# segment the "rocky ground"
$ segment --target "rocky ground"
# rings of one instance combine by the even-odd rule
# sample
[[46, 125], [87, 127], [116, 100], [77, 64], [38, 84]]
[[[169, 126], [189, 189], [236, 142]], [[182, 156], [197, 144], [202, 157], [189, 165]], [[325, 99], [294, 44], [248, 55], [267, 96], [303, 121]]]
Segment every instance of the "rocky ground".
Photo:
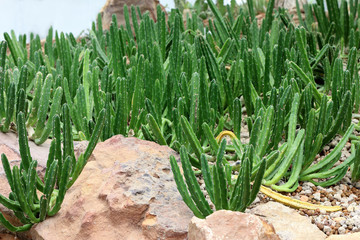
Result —
[[[352, 183], [351, 180], [351, 174], [349, 170], [345, 177], [338, 184], [325, 188], [317, 186], [310, 182], [301, 182], [296, 192], [284, 194], [298, 200], [326, 206], [341, 206], [343, 211], [334, 212], [330, 213], [323, 210], [308, 210], [302, 209], [296, 210], [298, 213], [310, 219], [312, 224], [314, 224], [327, 235], [353, 233], [360, 232], [360, 182]], [[341, 139], [338, 135], [334, 140], [325, 147], [322, 156], [317, 155], [318, 161], [326, 155], [334, 148]], [[349, 141], [343, 150], [339, 162], [335, 164], [335, 166], [339, 164], [351, 155], [351, 145]], [[259, 193], [258, 197], [254, 202], [251, 208], [272, 200], [264, 194]], [[357, 124], [359, 122], [357, 119], [353, 119], [353, 123]], [[359, 132], [355, 131], [355, 135], [360, 136]]]
[[[350, 178], [346, 176], [340, 183], [332, 187], [324, 188], [315, 185], [309, 182], [304, 182], [294, 193], [290, 194], [293, 198], [319, 205], [331, 206], [339, 205], [343, 207], [342, 211], [334, 212], [329, 213], [323, 210], [308, 210], [302, 209], [296, 210], [299, 214], [309, 218], [311, 222], [327, 235], [352, 233], [356, 232], [360, 232], [360, 195], [359, 182], [355, 188], [350, 182], [345, 180]], [[258, 197], [250, 208], [272, 201], [270, 198], [260, 192]]]
[[[297, 210], [300, 214], [310, 218], [312, 223], [314, 224], [327, 235], [338, 234], [344, 234], [352, 232], [360, 232], [360, 182], [352, 183], [351, 180], [351, 174], [349, 170], [345, 177], [338, 183], [336, 185], [325, 188], [318, 186], [316, 186], [310, 182], [303, 182], [294, 193], [287, 195], [303, 201], [328, 206], [341, 206], [343, 211], [333, 212], [331, 213], [321, 210], [316, 211], [312, 210]], [[351, 155], [350, 151], [351, 145], [349, 141], [343, 150], [339, 162], [335, 164], [335, 166], [339, 164]], [[337, 137], [324, 148], [325, 154], [329, 153], [337, 144], [340, 141], [341, 137]], [[269, 201], [269, 198], [260, 193], [259, 196], [259, 201]], [[353, 122], [358, 123], [358, 119], [354, 119]], [[359, 132], [355, 131], [355, 135], [360, 135]], [[319, 160], [323, 157], [318, 156]]]

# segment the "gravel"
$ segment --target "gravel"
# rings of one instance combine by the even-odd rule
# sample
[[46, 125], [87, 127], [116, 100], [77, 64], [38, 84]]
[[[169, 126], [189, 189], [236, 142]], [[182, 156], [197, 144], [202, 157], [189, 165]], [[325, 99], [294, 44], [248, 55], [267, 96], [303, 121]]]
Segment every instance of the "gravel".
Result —
[[[350, 169], [344, 178], [335, 185], [325, 188], [317, 186], [310, 182], [301, 182], [297, 190], [293, 193], [288, 193], [284, 195], [290, 196], [295, 199], [298, 199], [312, 203], [327, 206], [333, 206], [337, 205], [342, 207], [341, 211], [329, 213], [324, 210], [315, 210], [317, 211], [301, 209], [297, 211], [302, 215], [309, 217], [314, 224], [327, 235], [338, 234], [345, 234], [349, 233], [360, 232], [360, 182], [352, 183]], [[336, 166], [340, 164], [350, 156], [351, 152], [351, 144], [349, 141], [342, 151], [341, 158], [335, 165]], [[329, 153], [338, 143], [342, 139], [338, 136], [324, 148], [325, 154]], [[353, 123], [357, 124], [359, 122], [357, 119], [353, 119]], [[263, 202], [270, 201], [263, 196]], [[324, 156], [318, 156], [317, 160], [321, 160]], [[355, 135], [360, 136], [359, 132], [355, 131]]]
[[[324, 210], [308, 210], [302, 209], [298, 210], [300, 214], [309, 217], [314, 224], [327, 235], [352, 233], [360, 231], [360, 182], [352, 183], [351, 180], [351, 174], [349, 170], [345, 177], [338, 184], [325, 188], [321, 187], [309, 182], [301, 182], [299, 188], [293, 193], [285, 195], [304, 201], [316, 204], [328, 206], [333, 206], [338, 205], [342, 207], [341, 211], [328, 213]], [[351, 154], [350, 149], [351, 146], [349, 142], [344, 148], [340, 160], [336, 165], [340, 164], [343, 161]], [[333, 141], [324, 148], [327, 153], [336, 146], [340, 140], [337, 136]]]

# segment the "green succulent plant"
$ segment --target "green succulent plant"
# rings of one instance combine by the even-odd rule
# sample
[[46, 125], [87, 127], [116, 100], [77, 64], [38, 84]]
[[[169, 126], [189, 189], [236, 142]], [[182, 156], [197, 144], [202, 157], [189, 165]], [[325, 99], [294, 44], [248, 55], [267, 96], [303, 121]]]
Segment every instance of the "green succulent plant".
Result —
[[340, 1], [340, 5], [338, 0], [327, 0], [325, 1], [319, 0], [314, 3], [310, 4], [305, 4], [303, 7], [305, 11], [305, 21], [303, 21], [300, 12], [300, 8], [297, 1], [297, 12], [299, 16], [300, 23], [310, 31], [311, 31], [315, 23], [317, 23], [318, 30], [326, 39], [325, 44], [332, 38], [330, 36], [334, 34], [334, 40], [338, 42], [340, 38], [344, 46], [348, 46], [350, 50], [353, 47], [358, 46], [359, 42], [358, 36], [354, 35], [358, 27], [358, 19], [357, 15], [359, 10], [358, 0], [354, 0], [348, 1], [344, 0]]
[[[201, 160], [202, 172], [208, 196], [214, 205], [216, 210], [224, 209], [228, 210], [244, 212], [247, 207], [254, 201], [259, 190], [265, 169], [266, 161], [262, 160], [259, 167], [253, 184], [251, 186], [252, 168], [252, 160], [250, 155], [246, 157], [242, 163], [236, 180], [232, 179], [231, 167], [227, 164], [223, 165], [223, 158], [225, 153], [226, 143], [225, 138], [221, 143], [217, 153], [215, 165], [209, 165], [205, 153], [200, 156]], [[189, 208], [193, 211], [194, 215], [200, 218], [204, 218], [213, 212], [202, 191], [194, 173], [190, 162], [186, 148], [182, 147], [180, 150], [180, 155], [181, 163], [184, 174], [186, 185], [175, 158], [172, 155], [170, 161], [176, 184], [183, 199]]]
[[74, 154], [74, 150], [69, 112], [68, 106], [65, 104], [62, 109], [63, 127], [63, 133], [61, 137], [60, 117], [56, 114], [53, 118], [53, 139], [50, 146], [44, 180], [41, 179], [37, 171], [37, 161], [32, 159], [28, 143], [25, 121], [25, 117], [23, 112], [19, 112], [17, 118], [17, 123], [21, 161], [20, 166], [15, 166], [11, 169], [10, 164], [5, 154], [1, 154], [1, 160], [11, 191], [8, 198], [0, 194], [0, 203], [4, 206], [13, 211], [15, 215], [23, 225], [19, 226], [13, 226], [0, 212], [0, 223], [10, 231], [14, 232], [27, 231], [36, 223], [44, 221], [46, 217], [55, 215], [60, 209], [65, 196], [66, 192], [73, 184], [79, 176], [87, 161], [95, 147], [105, 121], [105, 110], [101, 111], [93, 134], [85, 151], [76, 160]]

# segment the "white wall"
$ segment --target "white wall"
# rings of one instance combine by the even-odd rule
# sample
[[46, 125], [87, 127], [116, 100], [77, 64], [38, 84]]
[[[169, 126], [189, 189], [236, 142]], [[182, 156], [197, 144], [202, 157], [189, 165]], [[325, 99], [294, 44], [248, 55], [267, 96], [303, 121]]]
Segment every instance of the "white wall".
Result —
[[72, 32], [76, 35], [82, 31], [91, 27], [91, 23], [96, 17], [98, 11], [99, 11], [106, 1], [104, 0], [23, 0], [0, 0], [0, 38], [3, 38], [3, 33], [14, 29], [16, 33], [21, 33], [21, 34], [33, 32], [39, 34], [41, 38], [45, 37], [50, 26], [52, 26], [59, 31]]
[[[40, 35], [40, 38], [45, 38], [49, 27], [52, 26], [56, 30], [66, 32], [72, 32], [75, 37], [81, 33], [84, 30], [91, 28], [91, 24], [96, 18], [97, 14], [106, 1], [107, 0], [0, 0], [0, 40], [3, 40], [3, 32], [9, 32], [13, 29], [16, 34], [21, 34], [33, 32]], [[160, 0], [160, 3], [170, 8], [174, 7], [174, 0]], [[190, 0], [193, 4], [196, 0]]]

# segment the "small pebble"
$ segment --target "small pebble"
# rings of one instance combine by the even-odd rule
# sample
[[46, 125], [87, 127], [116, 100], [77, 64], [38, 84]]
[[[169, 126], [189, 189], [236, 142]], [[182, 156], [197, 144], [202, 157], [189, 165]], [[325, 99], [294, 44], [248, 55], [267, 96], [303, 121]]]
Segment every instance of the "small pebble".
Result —
[[325, 229], [324, 228], [324, 225], [320, 223], [317, 223], [317, 227], [321, 230]]
[[331, 227], [327, 226], [325, 226], [324, 225], [323, 230], [325, 233], [331, 232]]
[[343, 227], [339, 227], [338, 229], [338, 233], [341, 234], [345, 234], [346, 232], [345, 228]]
[[330, 142], [329, 146], [332, 148], [333, 148], [339, 143], [335, 140], [334, 140]]
[[308, 196], [302, 195], [300, 197], [301, 202], [302, 201], [307, 202], [309, 200]]
[[304, 193], [305, 194], [310, 195], [308, 194], [312, 194], [312, 190], [308, 189], [303, 191]]
[[316, 201], [320, 201], [320, 192], [317, 192], [313, 194], [313, 196]]
[[341, 194], [338, 193], [337, 192], [334, 196], [335, 199], [340, 201], [341, 199]]
[[327, 213], [326, 210], [322, 209], [320, 210], [320, 214], [324, 215], [325, 214]]
[[341, 222], [345, 223], [346, 219], [347, 218], [341, 217], [337, 217], [333, 219], [334, 221], [341, 224]]

